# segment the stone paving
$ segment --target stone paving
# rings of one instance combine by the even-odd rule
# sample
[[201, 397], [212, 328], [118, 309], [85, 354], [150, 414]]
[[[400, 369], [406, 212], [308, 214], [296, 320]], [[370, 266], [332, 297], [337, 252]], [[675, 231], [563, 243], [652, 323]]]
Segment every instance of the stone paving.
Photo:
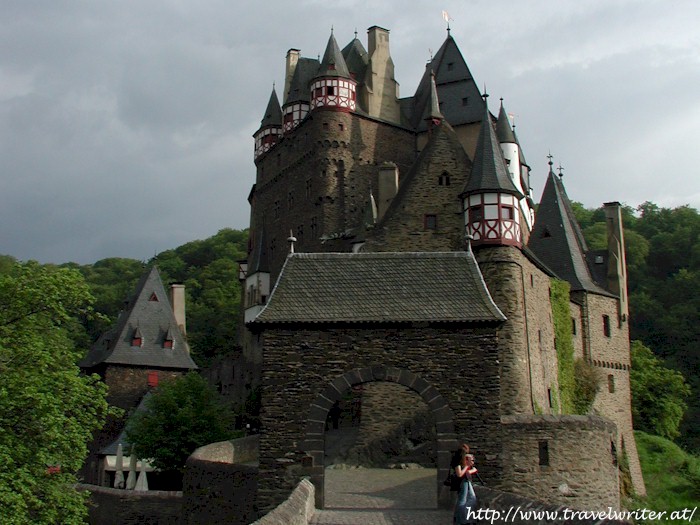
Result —
[[452, 511], [437, 509], [436, 484], [436, 469], [326, 469], [325, 486], [326, 510], [316, 510], [309, 523], [317, 525], [348, 525], [352, 524], [371, 525], [448, 525], [452, 523]]

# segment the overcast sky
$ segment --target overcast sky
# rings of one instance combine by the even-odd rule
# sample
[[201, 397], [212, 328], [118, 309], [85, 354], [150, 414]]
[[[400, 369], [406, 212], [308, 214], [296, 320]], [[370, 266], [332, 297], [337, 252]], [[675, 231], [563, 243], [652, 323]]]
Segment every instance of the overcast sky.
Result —
[[247, 195], [254, 181], [253, 140], [274, 82], [280, 96], [284, 82], [284, 60], [288, 48], [298, 48], [309, 58], [323, 53], [332, 26], [341, 48], [353, 38], [355, 29], [366, 48], [366, 29], [375, 24], [390, 30], [391, 51], [402, 96], [412, 95], [428, 60], [446, 38], [443, 9], [452, 17], [451, 30], [479, 86], [486, 86], [492, 111], [496, 113], [500, 96], [515, 119], [518, 135], [531, 169], [536, 201], [541, 195], [549, 150], [563, 169], [568, 196], [592, 208], [614, 199], [635, 207], [648, 199], [666, 208], [687, 204], [700, 209], [700, 176], [697, 165], [700, 135], [700, 3], [696, 0], [452, 0], [296, 1], [168, 0], [106, 1], [0, 0], [0, 252], [26, 261], [91, 263], [110, 256], [143, 259], [193, 240], [207, 238], [226, 226], [242, 230], [248, 223]]

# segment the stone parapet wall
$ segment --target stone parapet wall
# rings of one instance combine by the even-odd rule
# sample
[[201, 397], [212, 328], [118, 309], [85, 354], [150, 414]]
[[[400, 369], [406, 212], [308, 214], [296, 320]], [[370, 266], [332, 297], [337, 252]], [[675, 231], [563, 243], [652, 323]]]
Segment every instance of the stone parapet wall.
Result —
[[183, 482], [182, 525], [206, 525], [214, 523], [222, 525], [246, 525], [259, 517], [256, 501], [258, 470], [256, 463], [258, 446], [258, 436], [249, 437], [211, 444], [196, 450], [187, 461]]
[[503, 473], [499, 488], [536, 499], [585, 510], [605, 510], [609, 507], [620, 509], [617, 458], [611, 445], [617, 441], [617, 430], [614, 422], [595, 416], [502, 416], [504, 444], [503, 449]]
[[307, 525], [315, 510], [314, 503], [314, 486], [310, 481], [303, 479], [297, 486], [286, 500], [277, 507], [251, 525]]
[[148, 523], [164, 523], [179, 524], [182, 509], [183, 493], [181, 492], [123, 490], [85, 484], [77, 485], [78, 490], [90, 492], [89, 511], [88, 521], [92, 525], [140, 525]]

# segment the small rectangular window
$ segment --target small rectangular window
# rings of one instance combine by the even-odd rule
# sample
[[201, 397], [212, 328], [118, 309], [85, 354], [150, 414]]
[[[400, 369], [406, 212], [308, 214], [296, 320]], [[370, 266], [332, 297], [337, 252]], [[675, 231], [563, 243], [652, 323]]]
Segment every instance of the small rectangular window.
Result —
[[572, 323], [572, 335], [576, 335], [577, 333], [577, 326], [576, 319], [572, 317], [571, 319]]
[[549, 406], [551, 408], [553, 408], [553, 403], [551, 387], [547, 389]]
[[608, 315], [603, 315], [603, 332], [606, 337], [611, 337], [610, 319]]
[[437, 228], [437, 216], [433, 214], [428, 214], [424, 216], [424, 228], [427, 230], [436, 230]]
[[483, 219], [483, 206], [475, 206], [470, 208], [469, 209], [469, 219], [470, 223], [481, 222]]
[[502, 206], [502, 218], [508, 220], [514, 220], [514, 210], [512, 207], [508, 206], [504, 206], [503, 208]]
[[463, 97], [462, 100], [462, 104], [463, 106], [467, 106], [469, 101], [469, 98], [467, 97]]
[[549, 458], [548, 441], [539, 441], [539, 466], [549, 466]]
[[158, 385], [159, 380], [158, 373], [157, 371], [149, 371], [148, 374], [148, 379], [147, 379], [149, 388], [150, 387], [157, 387]]
[[614, 393], [615, 391], [615, 380], [614, 375], [610, 374], [608, 376], [608, 387], [609, 393]]

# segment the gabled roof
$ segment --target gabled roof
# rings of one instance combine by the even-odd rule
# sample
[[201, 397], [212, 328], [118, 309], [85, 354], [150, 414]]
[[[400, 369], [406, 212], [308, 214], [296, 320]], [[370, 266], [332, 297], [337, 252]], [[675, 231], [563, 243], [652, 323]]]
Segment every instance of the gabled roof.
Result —
[[[188, 370], [198, 368], [189, 355], [189, 349], [184, 337], [178, 327], [167, 295], [155, 265], [141, 278], [132, 297], [114, 327], [100, 337], [90, 350], [87, 355], [78, 365], [82, 368], [91, 368], [101, 364], [111, 364], [182, 370]], [[173, 343], [172, 348], [164, 348], [163, 343], [168, 335], [169, 329]], [[131, 346], [137, 331], [141, 337], [141, 346]]]
[[351, 78], [350, 73], [338, 45], [333, 33], [331, 32], [324, 55], [315, 77], [325, 77], [332, 76], [346, 78]]
[[588, 250], [582, 233], [574, 215], [573, 210], [560, 177], [553, 173], [550, 161], [550, 169], [537, 212], [535, 223], [527, 247], [560, 278], [569, 282], [573, 292], [582, 290], [607, 295], [612, 295], [596, 283], [589, 270], [586, 255]]
[[276, 126], [281, 128], [283, 120], [281, 108], [274, 87], [273, 87], [265, 113], [261, 122], [260, 129]]
[[378, 228], [387, 224], [396, 213], [400, 213], [405, 206], [407, 197], [414, 191], [414, 187], [418, 183], [420, 174], [434, 159], [445, 155], [445, 151], [449, 151], [453, 154], [458, 166], [463, 166], [465, 170], [469, 170], [472, 165], [454, 130], [447, 122], [443, 121], [438, 126], [434, 126], [428, 141], [406, 175], [402, 176], [397, 194], [392, 200], [384, 215], [379, 221]]
[[297, 253], [289, 255], [267, 304], [251, 324], [290, 323], [330, 323], [453, 322], [498, 323], [504, 321], [505, 317], [492, 300], [473, 255], [467, 252], [425, 253]]
[[296, 102], [310, 102], [310, 92], [309, 85], [311, 80], [317, 73], [319, 66], [319, 61], [316, 59], [300, 57], [296, 65], [290, 84], [289, 91], [285, 95], [284, 105]]
[[480, 121], [484, 106], [481, 94], [461, 53], [455, 41], [448, 32], [448, 36], [428, 66], [414, 96], [414, 116], [411, 123], [419, 131], [424, 131], [426, 122], [421, 121], [419, 117], [423, 114], [430, 88], [429, 82], [430, 71], [434, 72], [437, 94], [441, 103], [440, 109], [446, 120], [453, 126]]
[[466, 195], [474, 193], [488, 192], [489, 191], [512, 194], [522, 198], [522, 194], [514, 184], [507, 169], [506, 163], [492, 123], [491, 115], [486, 105], [475, 152], [475, 156], [470, 177], [465, 186], [462, 193]]
[[358, 38], [354, 38], [341, 52], [344, 58], [349, 71], [359, 83], [364, 78], [369, 59], [367, 52], [361, 42]]

